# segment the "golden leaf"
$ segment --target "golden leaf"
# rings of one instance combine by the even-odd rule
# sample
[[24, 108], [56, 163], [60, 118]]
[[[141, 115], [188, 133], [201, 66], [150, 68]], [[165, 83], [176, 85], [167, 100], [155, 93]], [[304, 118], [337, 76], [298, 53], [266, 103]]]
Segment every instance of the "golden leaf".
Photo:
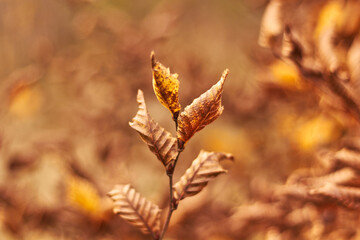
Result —
[[153, 120], [147, 111], [143, 93], [141, 90], [138, 90], [137, 99], [139, 106], [138, 111], [136, 115], [129, 124], [130, 126], [138, 132], [149, 148], [166, 167], [175, 159], [177, 154], [176, 143], [176, 139], [156, 122]]
[[39, 88], [34, 86], [21, 86], [20, 84], [20, 87], [14, 87], [10, 102], [9, 111], [13, 114], [19, 117], [29, 117], [33, 115], [38, 112], [41, 108], [43, 104], [43, 96]]
[[228, 172], [220, 165], [220, 161], [228, 159], [229, 160], [233, 160], [233, 156], [230, 154], [218, 152], [208, 152], [201, 150], [198, 156], [193, 162], [191, 166], [187, 169], [185, 173], [177, 183], [172, 186], [174, 191], [173, 196], [177, 203], [181, 200], [187, 197], [195, 195], [201, 191], [207, 184], [211, 179], [217, 176], [222, 173]]
[[171, 111], [175, 122], [181, 109], [181, 105], [179, 104], [178, 95], [179, 85], [178, 74], [171, 74], [169, 69], [164, 66], [159, 62], [155, 60], [154, 51], [151, 54], [151, 59], [153, 74], [153, 85], [154, 91], [159, 102]]
[[158, 239], [159, 234], [160, 230], [160, 219], [161, 209], [155, 204], [147, 200], [138, 193], [128, 184], [126, 185], [116, 185], [113, 190], [108, 193], [108, 196], [111, 197], [114, 202], [114, 213], [117, 214], [132, 225], [140, 229], [143, 233], [148, 234], [152, 234], [154, 239]]
[[223, 85], [226, 78], [228, 74], [227, 68], [223, 73], [221, 79], [207, 91], [197, 98], [181, 112], [178, 119], [178, 123], [177, 136], [179, 141], [179, 145], [180, 149], [183, 149], [184, 145], [193, 135], [218, 118], [221, 114], [223, 110], [223, 106], [221, 104], [221, 98], [223, 90]]

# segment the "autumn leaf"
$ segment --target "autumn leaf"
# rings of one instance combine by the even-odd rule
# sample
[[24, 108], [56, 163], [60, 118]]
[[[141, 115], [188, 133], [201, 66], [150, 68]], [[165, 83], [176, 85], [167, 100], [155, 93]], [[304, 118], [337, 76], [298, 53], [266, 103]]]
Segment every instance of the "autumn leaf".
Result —
[[187, 169], [185, 173], [177, 183], [172, 186], [174, 191], [173, 196], [177, 203], [184, 198], [189, 197], [195, 195], [201, 191], [207, 184], [211, 179], [217, 176], [222, 173], [228, 172], [220, 165], [220, 161], [225, 160], [233, 160], [233, 156], [230, 154], [218, 152], [208, 152], [202, 150], [189, 168]]
[[175, 122], [181, 109], [181, 106], [179, 102], [178, 97], [179, 85], [178, 74], [171, 74], [169, 69], [164, 66], [159, 62], [155, 60], [154, 51], [151, 54], [151, 59], [153, 74], [153, 85], [154, 91], [159, 102], [171, 111]]
[[272, 0], [266, 8], [262, 19], [260, 32], [258, 42], [260, 46], [265, 47], [272, 47], [274, 43], [274, 39], [278, 36], [283, 32], [284, 24], [282, 9], [284, 4], [282, 0]]
[[223, 110], [223, 107], [221, 103], [221, 98], [223, 90], [223, 85], [226, 78], [228, 74], [227, 68], [223, 73], [221, 79], [207, 91], [197, 98], [180, 113], [178, 120], [178, 124], [177, 135], [179, 142], [179, 148], [183, 149], [184, 145], [193, 135], [218, 118], [221, 114]]
[[89, 182], [79, 178], [72, 177], [68, 180], [67, 197], [70, 204], [94, 216], [98, 216], [101, 212], [101, 200], [99, 195], [95, 187]]
[[159, 234], [160, 230], [160, 219], [161, 209], [155, 204], [151, 202], [140, 196], [141, 195], [134, 190], [128, 183], [127, 185], [116, 185], [113, 190], [108, 193], [108, 195], [114, 202], [114, 207], [113, 211], [125, 220], [134, 226], [138, 228], [145, 234], [151, 234], [154, 239], [158, 239]]
[[360, 192], [359, 188], [355, 187], [351, 187], [339, 186], [335, 184], [331, 183], [327, 183], [323, 186], [312, 190], [310, 190], [310, 194], [326, 198], [333, 200], [339, 204], [351, 209], [360, 207]]
[[138, 132], [149, 148], [166, 167], [176, 158], [177, 152], [176, 143], [176, 139], [156, 122], [153, 120], [147, 111], [143, 93], [141, 90], [138, 90], [137, 99], [139, 106], [138, 111], [136, 115], [129, 124], [130, 126]]

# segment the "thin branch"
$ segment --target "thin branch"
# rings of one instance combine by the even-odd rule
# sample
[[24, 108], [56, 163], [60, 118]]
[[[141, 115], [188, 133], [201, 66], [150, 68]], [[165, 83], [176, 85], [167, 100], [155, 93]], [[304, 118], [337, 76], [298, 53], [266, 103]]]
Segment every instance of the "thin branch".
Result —
[[162, 240], [165, 233], [168, 227], [172, 214], [175, 209], [173, 207], [173, 196], [172, 198], [173, 192], [172, 188], [173, 180], [173, 175], [169, 176], [170, 195], [170, 199], [169, 208], [166, 220], [165, 221], [161, 234], [159, 240]]
[[[167, 216], [163, 227], [160, 235], [159, 240], [162, 240], [166, 232], [171, 219], [172, 213], [177, 209], [177, 205], [174, 204], [173, 189], [173, 173], [175, 169], [177, 162], [181, 153], [178, 148], [178, 153], [174, 161], [170, 170], [171, 171], [167, 171], [167, 174], [169, 178], [169, 208]], [[177, 122], [178, 113], [175, 113], [174, 118], [176, 132], [178, 129], [178, 120]]]

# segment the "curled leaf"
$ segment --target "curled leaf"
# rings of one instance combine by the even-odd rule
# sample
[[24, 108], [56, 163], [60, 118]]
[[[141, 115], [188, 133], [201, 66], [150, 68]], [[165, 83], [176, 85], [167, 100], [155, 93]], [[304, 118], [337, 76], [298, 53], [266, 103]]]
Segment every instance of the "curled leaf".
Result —
[[116, 185], [113, 190], [108, 193], [108, 195], [114, 202], [114, 206], [113, 211], [132, 225], [140, 229], [143, 233], [147, 234], [151, 233], [156, 240], [159, 235], [160, 229], [160, 217], [161, 209], [155, 204], [151, 202], [140, 196], [141, 195], [134, 190], [128, 183], [127, 185]]
[[229, 160], [233, 160], [233, 156], [230, 154], [218, 152], [207, 152], [202, 150], [192, 164], [186, 171], [185, 173], [177, 183], [173, 185], [174, 194], [173, 196], [177, 204], [181, 200], [187, 197], [195, 195], [201, 191], [207, 184], [211, 179], [217, 176], [222, 173], [228, 172], [220, 165], [220, 161], [228, 159]]
[[223, 85], [226, 78], [228, 74], [227, 68], [223, 73], [221, 79], [207, 91], [197, 98], [180, 113], [178, 120], [178, 125], [177, 134], [179, 142], [179, 148], [183, 149], [184, 145], [193, 135], [218, 118], [221, 114], [223, 110], [223, 107], [221, 103], [221, 98], [223, 90]]
[[136, 115], [129, 124], [130, 126], [138, 132], [149, 148], [166, 167], [175, 159], [177, 154], [176, 143], [176, 139], [156, 122], [153, 120], [147, 111], [143, 93], [141, 90], [138, 90], [137, 99], [139, 106], [138, 111]]
[[151, 54], [151, 59], [153, 74], [153, 85], [154, 91], [159, 102], [171, 111], [175, 122], [181, 109], [181, 106], [178, 99], [179, 82], [178, 78], [178, 74], [171, 74], [169, 69], [164, 66], [159, 62], [155, 60], [154, 51]]

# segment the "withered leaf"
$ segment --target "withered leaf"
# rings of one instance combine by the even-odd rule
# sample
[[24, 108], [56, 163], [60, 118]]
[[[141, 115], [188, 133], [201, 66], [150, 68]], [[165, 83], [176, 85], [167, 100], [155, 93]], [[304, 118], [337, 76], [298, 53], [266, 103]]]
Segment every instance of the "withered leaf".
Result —
[[134, 226], [140, 229], [143, 233], [148, 234], [152, 234], [155, 240], [159, 236], [160, 228], [160, 219], [161, 209], [155, 204], [147, 200], [138, 193], [128, 184], [126, 185], [116, 185], [113, 190], [108, 193], [108, 195], [114, 202], [114, 206], [113, 211], [128, 222]]
[[272, 0], [266, 8], [262, 19], [260, 32], [258, 42], [261, 47], [272, 47], [274, 43], [274, 39], [283, 32], [284, 25], [283, 14], [283, 4], [284, 4], [282, 0]]
[[327, 183], [322, 187], [314, 189], [310, 191], [310, 194], [317, 196], [319, 196], [331, 199], [337, 202], [337, 203], [349, 208], [359, 208], [360, 206], [360, 192], [359, 188], [355, 187], [351, 187], [339, 186], [335, 184], [331, 183]]
[[149, 148], [166, 167], [175, 159], [177, 154], [176, 139], [156, 122], [152, 119], [147, 110], [144, 98], [143, 92], [140, 90], [138, 90], [137, 101], [139, 105], [138, 112], [129, 124], [130, 126], [138, 132]]
[[187, 169], [185, 173], [178, 182], [173, 185], [173, 197], [177, 203], [182, 199], [191, 196], [195, 195], [201, 191], [207, 184], [211, 179], [217, 176], [222, 173], [228, 172], [220, 165], [220, 161], [228, 159], [229, 160], [233, 160], [233, 156], [230, 154], [218, 152], [209, 152], [201, 150], [198, 156], [193, 162], [191, 166]]
[[179, 102], [178, 97], [179, 85], [178, 74], [171, 74], [169, 69], [164, 66], [159, 62], [155, 60], [154, 51], [151, 54], [151, 59], [153, 75], [153, 88], [157, 98], [159, 102], [171, 111], [175, 122], [181, 109], [181, 106]]
[[228, 74], [227, 68], [223, 73], [221, 79], [207, 91], [197, 98], [181, 112], [178, 119], [178, 124], [177, 135], [179, 142], [179, 146], [181, 150], [184, 146], [184, 145], [193, 135], [218, 118], [221, 114], [223, 110], [223, 107], [221, 103], [221, 98], [223, 90], [223, 85], [226, 78]]

